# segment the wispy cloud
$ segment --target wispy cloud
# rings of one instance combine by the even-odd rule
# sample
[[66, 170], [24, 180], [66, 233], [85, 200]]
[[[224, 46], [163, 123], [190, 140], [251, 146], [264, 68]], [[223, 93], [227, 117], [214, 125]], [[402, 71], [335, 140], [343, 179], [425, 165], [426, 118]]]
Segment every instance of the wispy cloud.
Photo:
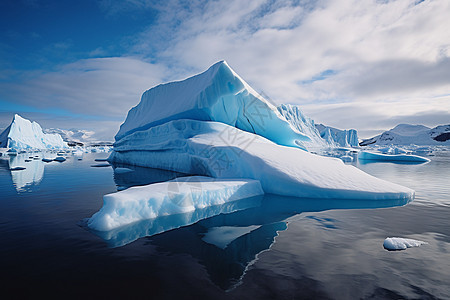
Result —
[[[425, 1], [403, 0], [391, 1], [361, 0], [282, 0], [278, 1], [258, 0], [253, 1], [227, 0], [208, 1], [204, 0], [170, 0], [159, 2], [148, 0], [130, 0], [124, 1], [104, 0], [99, 2], [100, 8], [108, 16], [147, 12], [151, 13], [152, 20], [146, 29], [127, 37], [125, 57], [89, 58], [65, 65], [51, 72], [33, 72], [16, 85], [0, 84], [0, 94], [24, 104], [45, 108], [55, 105], [74, 113], [124, 119], [129, 108], [138, 102], [143, 91], [163, 81], [181, 79], [202, 71], [215, 62], [224, 59], [256, 89], [270, 96], [274, 102], [299, 104], [308, 115], [317, 121], [343, 128], [351, 127], [368, 132], [375, 128], [386, 129], [400, 122], [423, 123], [430, 126], [439, 123], [448, 123], [450, 112], [450, 38], [448, 34], [450, 1]], [[103, 47], [89, 51], [91, 57], [106, 55]]]
[[42, 112], [47, 110], [48, 114], [56, 118], [63, 112], [66, 116], [70, 114], [75, 117], [91, 121], [97, 119], [114, 121], [118, 123], [125, 119], [127, 111], [139, 102], [141, 94], [147, 89], [163, 81], [167, 71], [164, 66], [149, 63], [130, 57], [116, 57], [112, 58], [98, 58], [81, 60], [71, 64], [64, 65], [55, 71], [30, 74], [20, 82], [13, 84], [9, 82], [0, 84], [0, 97], [4, 99], [10, 99], [15, 102], [36, 109], [29, 109], [28, 111]]
[[[180, 5], [181, 1], [169, 1], [167, 5], [160, 8], [159, 22], [143, 33], [133, 50], [145, 54], [147, 48], [154, 55], [154, 44], [158, 45], [157, 57], [168, 64], [179, 67], [180, 74], [201, 70], [218, 60], [225, 59], [257, 89], [262, 90], [277, 102], [288, 102], [298, 104], [304, 107], [313, 106], [328, 110], [330, 103], [351, 103], [389, 101], [397, 106], [406, 105], [413, 99], [421, 99], [410, 112], [411, 118], [430, 111], [444, 111], [432, 98], [450, 92], [450, 37], [447, 32], [450, 27], [450, 19], [445, 12], [450, 11], [450, 1], [423, 1], [401, 0], [395, 1], [355, 0], [333, 1], [252, 1], [251, 4], [230, 0], [226, 1], [192, 1], [187, 8]], [[159, 30], [163, 30], [170, 39], [155, 40]], [[352, 127], [375, 126], [361, 120]], [[315, 109], [311, 117], [316, 118], [320, 116]], [[334, 70], [325, 75], [325, 70]]]

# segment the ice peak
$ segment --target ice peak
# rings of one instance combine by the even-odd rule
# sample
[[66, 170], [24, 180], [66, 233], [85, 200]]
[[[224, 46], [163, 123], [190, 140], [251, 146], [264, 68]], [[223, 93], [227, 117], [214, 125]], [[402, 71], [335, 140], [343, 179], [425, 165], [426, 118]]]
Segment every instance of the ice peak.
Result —
[[296, 147], [301, 147], [299, 141], [310, 139], [296, 129], [293, 128], [271, 103], [252, 89], [223, 59], [214, 64], [204, 72], [181, 81], [172, 82], [156, 86], [146, 91], [142, 96], [140, 103], [129, 111], [126, 121], [122, 124], [116, 136], [117, 142], [126, 136], [138, 131], [146, 130], [173, 120], [188, 119], [203, 121], [217, 121], [233, 126], [239, 129], [260, 135], [280, 145]]

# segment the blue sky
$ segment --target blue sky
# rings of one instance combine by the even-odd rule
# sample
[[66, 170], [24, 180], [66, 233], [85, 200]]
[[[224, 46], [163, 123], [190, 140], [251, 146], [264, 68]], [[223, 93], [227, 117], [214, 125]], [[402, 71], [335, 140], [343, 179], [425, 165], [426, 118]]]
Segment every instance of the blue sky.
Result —
[[98, 139], [112, 139], [128, 110], [138, 103], [143, 91], [162, 82], [182, 79], [207, 69], [212, 63], [223, 59], [255, 89], [269, 96], [273, 102], [298, 104], [307, 115], [316, 121], [340, 128], [356, 128], [364, 138], [401, 123], [423, 124], [429, 126], [450, 123], [450, 17], [450, 0], [399, 0], [395, 1], [363, 0], [274, 1], [256, 0], [247, 2], [235, 0], [201, 1], [100, 0], [96, 1], [2, 0], [0, 4], [0, 128], [6, 127], [15, 112], [38, 122], [45, 128], [55, 127], [64, 129], [75, 128], [96, 131]]

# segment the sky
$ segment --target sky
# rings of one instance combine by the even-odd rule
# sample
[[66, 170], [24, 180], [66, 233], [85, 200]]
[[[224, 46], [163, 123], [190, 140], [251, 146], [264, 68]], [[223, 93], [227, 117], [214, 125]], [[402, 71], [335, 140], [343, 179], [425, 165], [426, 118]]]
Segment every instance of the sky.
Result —
[[160, 83], [183, 79], [201, 72], [217, 61], [224, 60], [254, 88], [276, 104], [286, 103], [299, 105], [305, 114], [319, 123], [343, 129], [356, 128], [361, 138], [369, 138], [400, 123], [421, 124], [431, 127], [450, 122], [450, 1], [446, 0], [302, 0], [294, 1], [242, 0], [192, 1], [170, 0], [162, 1], [140, 0], [1, 0], [0, 5], [0, 128], [7, 128], [15, 112], [39, 123], [43, 128], [80, 129], [95, 131], [97, 140], [112, 140], [129, 109], [138, 104], [143, 92]]

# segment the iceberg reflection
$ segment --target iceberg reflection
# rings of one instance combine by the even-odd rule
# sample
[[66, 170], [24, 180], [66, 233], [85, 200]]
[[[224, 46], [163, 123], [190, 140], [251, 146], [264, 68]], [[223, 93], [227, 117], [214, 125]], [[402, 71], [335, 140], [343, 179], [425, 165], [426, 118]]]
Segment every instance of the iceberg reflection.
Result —
[[41, 160], [41, 156], [36, 153], [22, 153], [14, 156], [10, 156], [6, 159], [7, 163], [2, 166], [9, 170], [20, 167], [24, 167], [26, 169], [15, 171], [11, 171], [11, 175], [14, 187], [18, 193], [26, 192], [30, 192], [34, 190], [36, 186], [38, 186], [42, 180], [44, 175], [44, 164]]
[[139, 222], [107, 232], [91, 231], [105, 240], [110, 247], [120, 247], [143, 237], [151, 237], [150, 243], [157, 246], [166, 252], [188, 254], [195, 258], [204, 265], [213, 282], [224, 290], [231, 289], [240, 283], [248, 267], [257, 260], [258, 254], [269, 249], [274, 242], [278, 232], [286, 230], [291, 217], [296, 216], [304, 212], [316, 212], [334, 209], [358, 209], [391, 207], [405, 205], [410, 200], [390, 200], [382, 201], [298, 198], [267, 194], [266, 195], [239, 200], [219, 206], [210, 207], [185, 214], [172, 215]]

